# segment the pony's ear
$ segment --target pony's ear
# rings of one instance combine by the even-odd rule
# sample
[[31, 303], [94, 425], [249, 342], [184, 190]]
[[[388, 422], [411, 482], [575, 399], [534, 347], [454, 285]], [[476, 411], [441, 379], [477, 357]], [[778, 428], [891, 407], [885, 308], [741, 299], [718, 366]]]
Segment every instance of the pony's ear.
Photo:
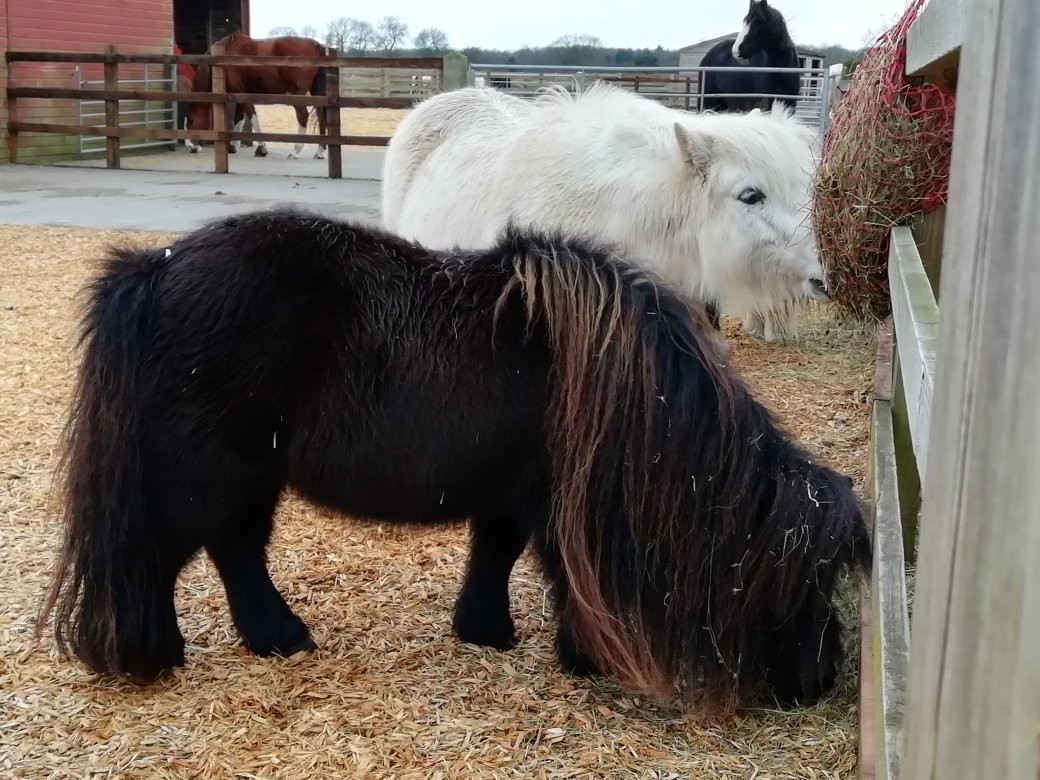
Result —
[[689, 130], [679, 123], [675, 121], [673, 128], [682, 159], [690, 168], [692, 172], [705, 177], [710, 166], [713, 152], [713, 142], [710, 136], [703, 133]]

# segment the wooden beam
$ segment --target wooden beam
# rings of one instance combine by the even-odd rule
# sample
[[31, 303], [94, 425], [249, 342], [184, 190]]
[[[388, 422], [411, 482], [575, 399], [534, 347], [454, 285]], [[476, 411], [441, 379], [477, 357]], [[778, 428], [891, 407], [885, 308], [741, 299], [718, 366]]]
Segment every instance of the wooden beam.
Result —
[[[272, 142], [294, 142], [314, 143], [318, 136], [312, 134], [284, 133], [219, 132], [214, 130], [191, 131], [160, 128], [127, 127], [109, 128], [104, 126], [72, 125], [48, 123], [16, 122], [9, 125], [13, 133], [35, 132], [68, 135], [79, 135], [170, 140], [192, 138], [204, 141], [215, 141], [222, 137], [228, 140], [244, 140]], [[337, 144], [348, 146], [384, 146], [389, 142], [389, 137], [371, 136], [333, 136], [321, 137], [328, 145]]]
[[907, 75], [914, 76], [940, 72], [948, 67], [956, 66], [961, 46], [965, 39], [967, 11], [974, 0], [929, 0], [917, 18], [910, 26], [907, 35], [905, 68]]
[[[212, 115], [212, 128], [218, 133], [217, 139], [214, 143], [214, 168], [216, 173], [229, 173], [229, 150], [227, 133], [234, 116], [234, 112], [228, 113], [226, 102], [216, 102], [211, 105]], [[211, 69], [211, 87], [214, 94], [226, 93], [225, 71], [222, 65], [214, 64]], [[219, 55], [223, 53], [223, 44], [217, 43], [210, 48], [214, 55]]]
[[[152, 90], [118, 89], [110, 91], [106, 89], [78, 89], [47, 87], [10, 87], [7, 96], [12, 99], [25, 98], [72, 99], [85, 100], [136, 100], [171, 103], [180, 102], [214, 103], [229, 100], [236, 103], [244, 103], [299, 106], [316, 106], [327, 105], [327, 96], [297, 95], [276, 95], [252, 93], [225, 93], [221, 95], [211, 92], [191, 92]], [[384, 108], [405, 109], [413, 107], [420, 99], [416, 97], [396, 97], [386, 98], [364, 97], [340, 97], [340, 107], [359, 108]]]
[[900, 776], [901, 754], [900, 738], [904, 712], [904, 696], [908, 663], [909, 631], [904, 551], [896, 469], [895, 447], [890, 402], [874, 401], [871, 430], [871, 482], [873, 489], [873, 549], [874, 561], [872, 575], [872, 667], [876, 714], [874, 725], [877, 755], [875, 773], [882, 780], [897, 780]]
[[1040, 405], [1036, 394], [1040, 383], [1040, 263], [1036, 262], [1040, 236], [1040, 110], [1040, 74], [1034, 55], [1040, 48], [1040, 4], [1034, 0], [980, 0], [966, 4], [960, 69], [941, 287], [943, 317], [940, 326], [935, 389], [914, 604], [903, 773], [910, 780], [961, 778], [1000, 780], [1040, 778], [1040, 477]]
[[211, 65], [247, 65], [281, 67], [299, 67], [386, 68], [440, 70], [442, 66], [442, 58], [338, 57], [333, 58], [293, 56], [292, 57], [214, 54], [187, 55], [145, 54], [110, 54], [92, 52], [8, 51], [5, 55], [7, 62], [72, 63], [103, 63], [107, 62], [132, 63]]
[[[107, 136], [106, 141], [106, 166], [111, 169], [118, 169], [120, 165], [120, 138], [116, 136]], [[112, 62], [107, 62], [103, 65], [105, 90], [110, 91], [118, 88], [118, 63]], [[119, 101], [112, 99], [105, 99], [105, 117], [106, 125], [110, 127], [119, 128]]]
[[857, 774], [858, 780], [877, 780], [877, 745], [875, 730], [878, 717], [876, 689], [877, 685], [873, 671], [874, 650], [873, 645], [874, 627], [871, 594], [871, 584], [867, 582], [861, 586], [859, 603], [860, 609], [860, 642], [858, 708], [858, 763]]
[[939, 311], [912, 234], [909, 228], [900, 226], [891, 230], [888, 269], [896, 345], [906, 394], [907, 412], [914, 453], [921, 476], [927, 473], [929, 430], [934, 384], [936, 347], [939, 323]]
[[[329, 106], [326, 110], [327, 132], [336, 135], [340, 134], [340, 123], [341, 119], [339, 103], [340, 99], [340, 69], [332, 68], [327, 71], [326, 78], [326, 94]], [[339, 145], [326, 148], [328, 163], [329, 178], [337, 179], [342, 178], [342, 149]]]

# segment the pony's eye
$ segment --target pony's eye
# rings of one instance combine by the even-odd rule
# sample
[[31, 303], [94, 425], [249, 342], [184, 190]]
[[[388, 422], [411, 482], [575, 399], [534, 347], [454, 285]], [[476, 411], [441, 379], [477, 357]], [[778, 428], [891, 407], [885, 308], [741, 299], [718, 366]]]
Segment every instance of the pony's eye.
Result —
[[761, 190], [754, 188], [748, 188], [739, 195], [739, 200], [748, 205], [753, 205], [761, 202], [765, 200], [765, 195]]

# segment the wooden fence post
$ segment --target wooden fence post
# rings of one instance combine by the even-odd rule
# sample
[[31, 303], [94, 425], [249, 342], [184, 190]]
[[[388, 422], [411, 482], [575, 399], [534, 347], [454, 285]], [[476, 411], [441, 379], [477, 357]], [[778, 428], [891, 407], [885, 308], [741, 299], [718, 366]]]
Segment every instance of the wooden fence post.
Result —
[[[228, 125], [227, 105], [226, 101], [212, 104], [213, 128], [218, 133], [217, 138], [214, 142], [214, 164], [216, 173], [229, 173], [227, 129]], [[211, 91], [215, 93], [226, 93], [225, 72], [223, 65], [213, 64], [211, 68]], [[215, 55], [224, 54], [224, 45], [215, 43], [211, 48], [211, 53]]]
[[1035, 389], [1040, 385], [1040, 332], [1040, 266], [1035, 259], [1040, 237], [1040, 184], [1035, 171], [1040, 155], [1040, 102], [1027, 96], [1040, 94], [1040, 73], [1034, 57], [1040, 46], [1040, 5], [1034, 0], [983, 0], [973, 3], [931, 0], [914, 24], [934, 42], [937, 29], [957, 30], [960, 47], [956, 113], [941, 279], [941, 311], [914, 601], [907, 700], [903, 776], [909, 780], [1013, 780], [1040, 777], [1040, 514], [1040, 410]]
[[[119, 65], [113, 56], [112, 60], [104, 62], [104, 88], [107, 93], [113, 93], [119, 89], [118, 71]], [[106, 141], [106, 166], [110, 169], [120, 169], [120, 138], [116, 136], [107, 136]], [[106, 128], [118, 128], [120, 123], [118, 99], [105, 98], [105, 122]], [[116, 48], [109, 44], [106, 48], [106, 54], [116, 55]]]
[[[326, 110], [326, 129], [327, 137], [337, 136], [341, 135], [340, 94], [340, 70], [338, 66], [328, 68], [326, 78], [326, 95], [328, 99], [328, 104]], [[338, 143], [327, 143], [327, 148], [329, 179], [342, 179], [342, 146]], [[328, 53], [332, 58], [338, 56], [338, 50], [329, 48]]]

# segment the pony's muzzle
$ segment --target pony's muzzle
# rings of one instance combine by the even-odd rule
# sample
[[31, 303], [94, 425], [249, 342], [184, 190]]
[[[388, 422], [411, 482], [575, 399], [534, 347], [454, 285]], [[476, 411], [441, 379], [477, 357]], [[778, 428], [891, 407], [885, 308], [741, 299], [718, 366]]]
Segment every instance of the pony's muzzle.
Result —
[[826, 302], [830, 301], [830, 296], [826, 288], [825, 282], [819, 278], [814, 277], [809, 279], [810, 296], [815, 300]]

